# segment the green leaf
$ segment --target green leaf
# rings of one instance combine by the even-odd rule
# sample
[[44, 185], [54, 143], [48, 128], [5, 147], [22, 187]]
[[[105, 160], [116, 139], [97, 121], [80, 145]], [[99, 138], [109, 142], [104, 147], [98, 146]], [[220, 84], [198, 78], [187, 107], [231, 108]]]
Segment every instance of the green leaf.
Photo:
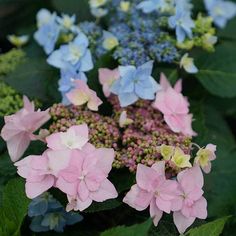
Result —
[[119, 226], [108, 230], [102, 233], [101, 232], [101, 236], [147, 236], [148, 234], [148, 232], [152, 223], [151, 219], [148, 220], [141, 224], [138, 224], [127, 227], [125, 226]]
[[200, 226], [192, 229], [188, 231], [185, 235], [188, 236], [219, 236], [222, 232], [225, 224], [229, 218], [230, 217], [224, 217], [222, 218], [221, 218], [206, 224]]
[[108, 200], [100, 203], [97, 202], [93, 202], [93, 203], [89, 208], [84, 211], [84, 212], [88, 213], [92, 213], [101, 211], [110, 210], [118, 207], [122, 205], [123, 204], [119, 201], [115, 199], [110, 199], [112, 200]]
[[229, 42], [218, 46], [216, 49], [216, 52], [211, 54], [206, 57], [204, 52], [199, 54], [196, 59], [196, 65], [198, 66], [199, 70], [198, 74], [196, 75], [201, 84], [212, 94], [222, 97], [232, 97], [236, 96], [236, 69], [235, 65], [236, 57], [236, 50], [234, 44]]
[[163, 220], [160, 221], [157, 227], [156, 227], [153, 225], [150, 230], [148, 235], [151, 236], [178, 236], [179, 234], [174, 224], [172, 218], [171, 221]]
[[24, 187], [24, 181], [21, 179], [17, 178], [17, 179], [10, 180], [6, 186], [5, 186], [3, 194], [3, 205], [0, 210], [0, 235], [3, 236], [19, 236], [20, 234], [20, 228], [25, 216], [27, 215], [28, 205], [30, 200], [26, 198]]
[[[7, 83], [19, 92], [28, 96], [31, 97], [40, 99], [41, 101], [53, 103], [53, 101], [57, 100], [60, 96], [57, 89], [57, 77], [58, 79], [57, 70], [47, 64], [45, 58], [27, 58], [25, 62], [19, 66], [11, 73], [4, 77], [4, 81]], [[49, 91], [53, 88], [53, 93], [50, 95]]]

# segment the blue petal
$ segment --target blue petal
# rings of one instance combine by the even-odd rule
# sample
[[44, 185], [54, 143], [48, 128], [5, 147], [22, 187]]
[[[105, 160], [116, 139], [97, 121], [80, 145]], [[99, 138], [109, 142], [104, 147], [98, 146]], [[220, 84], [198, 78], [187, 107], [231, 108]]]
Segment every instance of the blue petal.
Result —
[[138, 96], [134, 93], [122, 93], [121, 95], [120, 93], [118, 97], [120, 102], [121, 107], [125, 107], [134, 103], [138, 100]]

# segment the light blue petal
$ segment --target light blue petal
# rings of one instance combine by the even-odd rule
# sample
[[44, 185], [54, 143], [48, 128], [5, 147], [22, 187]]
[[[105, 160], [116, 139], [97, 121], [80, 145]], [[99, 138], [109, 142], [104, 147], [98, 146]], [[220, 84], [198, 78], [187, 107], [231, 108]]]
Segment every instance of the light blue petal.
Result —
[[140, 3], [137, 5], [137, 9], [141, 9], [144, 13], [150, 13], [156, 10], [157, 10], [157, 3], [155, 3], [156, 1], [155, 2], [150, 0], [146, 0], [148, 1], [144, 1]]
[[136, 77], [137, 75], [138, 80], [146, 80], [146, 78], [150, 76], [152, 72], [153, 66], [153, 61], [150, 61], [146, 63], [137, 68]]
[[125, 107], [130, 105], [134, 103], [138, 100], [138, 96], [134, 93], [122, 93], [124, 94], [119, 94], [118, 98], [119, 98], [120, 103], [121, 107]]
[[87, 47], [89, 46], [89, 42], [87, 37], [84, 33], [80, 32], [82, 33], [78, 33], [80, 34], [75, 38], [73, 42], [78, 45], [85, 45], [83, 46]]
[[55, 50], [49, 57], [48, 56], [47, 63], [57, 68], [66, 69], [67, 67], [67, 63], [63, 61], [63, 56], [62, 51], [61, 49], [57, 49], [59, 50]]
[[90, 50], [87, 50], [85, 54], [81, 59], [80, 66], [78, 69], [80, 70], [78, 71], [84, 72], [88, 71], [92, 69], [93, 69], [94, 65], [93, 64], [92, 58]]
[[185, 40], [185, 35], [186, 37], [185, 32], [181, 26], [177, 26], [176, 29], [176, 31], [177, 41], [181, 43]]

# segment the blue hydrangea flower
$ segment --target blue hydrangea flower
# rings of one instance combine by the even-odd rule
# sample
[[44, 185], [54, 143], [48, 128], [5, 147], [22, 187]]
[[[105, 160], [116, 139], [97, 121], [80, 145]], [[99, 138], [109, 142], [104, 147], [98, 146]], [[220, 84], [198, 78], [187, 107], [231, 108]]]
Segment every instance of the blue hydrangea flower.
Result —
[[48, 193], [45, 193], [40, 196], [32, 200], [32, 201], [29, 206], [28, 214], [31, 218], [32, 216], [32, 221], [30, 225], [30, 229], [35, 232], [45, 232], [51, 230], [53, 230], [57, 232], [63, 232], [66, 225], [72, 225], [76, 223], [81, 221], [83, 218], [82, 216], [76, 213], [70, 212], [66, 212], [61, 204]]
[[90, 50], [88, 49], [89, 43], [88, 38], [81, 32], [73, 41], [68, 44], [64, 45], [63, 45], [57, 50], [56, 50], [48, 57], [47, 62], [51, 65], [58, 68], [65, 70], [74, 71], [85, 72], [90, 70], [93, 68], [93, 64]]
[[56, 21], [56, 15], [55, 13], [49, 16], [46, 12], [42, 12], [38, 15], [46, 14], [43, 16], [46, 18], [42, 18], [38, 17], [39, 18], [38, 23], [39, 27], [37, 31], [34, 34], [34, 38], [38, 43], [41, 47], [42, 46], [46, 54], [50, 54], [54, 49], [56, 43], [58, 39], [60, 31], [60, 27]]
[[136, 102], [139, 98], [144, 99], [151, 100], [155, 98], [155, 93], [162, 88], [160, 86], [151, 76], [153, 65], [153, 61], [150, 61], [136, 68], [135, 66], [120, 66], [119, 68], [120, 76], [121, 76], [119, 80], [115, 81], [112, 87], [111, 88], [111, 92], [117, 95], [118, 95], [119, 101], [120, 101], [120, 105], [123, 107], [130, 105]]
[[168, 12], [172, 10], [174, 6], [174, 0], [145, 0], [147, 1], [143, 1], [137, 5], [137, 8], [142, 10], [145, 13], [150, 13], [154, 11], [164, 12]]
[[214, 22], [218, 27], [223, 28], [226, 26], [228, 20], [229, 20], [236, 16], [236, 4], [232, 2], [228, 1], [220, 0], [204, 0], [205, 4], [206, 7], [209, 14], [213, 19]]
[[183, 5], [178, 4], [176, 7], [176, 13], [175, 15], [170, 17], [168, 21], [170, 27], [176, 30], [177, 41], [179, 42], [183, 42], [185, 40], [186, 36], [190, 38], [192, 37], [192, 27], [193, 29], [195, 25], [193, 20], [191, 18], [191, 13], [184, 8], [183, 9]]
[[119, 45], [119, 43], [117, 37], [113, 35], [113, 34], [109, 32], [104, 30], [103, 33], [103, 44], [102, 44], [104, 49], [108, 50], [112, 50], [114, 48]]
[[74, 80], [82, 80], [86, 82], [87, 82], [87, 78], [85, 74], [83, 72], [79, 72], [66, 70], [61, 70], [61, 77], [59, 81], [59, 91], [61, 92], [62, 96], [62, 102], [64, 105], [68, 105], [71, 104], [68, 99], [67, 100], [66, 94], [74, 88]]

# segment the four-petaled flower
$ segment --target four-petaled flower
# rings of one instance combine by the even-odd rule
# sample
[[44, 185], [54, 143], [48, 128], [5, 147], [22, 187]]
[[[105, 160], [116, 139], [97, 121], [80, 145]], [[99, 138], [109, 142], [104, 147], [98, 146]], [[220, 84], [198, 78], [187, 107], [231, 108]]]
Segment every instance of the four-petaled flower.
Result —
[[88, 39], [83, 33], [79, 33], [79, 35], [71, 42], [67, 45], [63, 45], [57, 50], [56, 50], [48, 57], [47, 62], [51, 65], [53, 66], [61, 69], [74, 71], [85, 72], [90, 70], [93, 68], [93, 64], [90, 49], [89, 51], [88, 46], [89, 44]]
[[165, 176], [165, 161], [161, 161], [156, 163], [151, 167], [149, 167], [139, 164], [137, 168], [136, 179], [137, 184], [133, 185], [131, 189], [127, 194], [123, 200], [127, 204], [139, 211], [145, 210], [149, 205], [150, 215], [153, 219], [154, 224], [156, 227], [164, 212], [169, 213], [173, 210], [180, 209], [174, 204], [175, 200], [178, 200], [179, 196], [178, 183], [174, 180], [167, 180]]
[[110, 91], [118, 96], [120, 103], [120, 105], [123, 107], [130, 105], [136, 102], [139, 98], [144, 99], [151, 100], [155, 98], [155, 93], [160, 90], [160, 86], [154, 79], [151, 75], [153, 66], [153, 61], [150, 61], [136, 68], [135, 66], [121, 66], [119, 67], [120, 79], [115, 81], [112, 86]]

